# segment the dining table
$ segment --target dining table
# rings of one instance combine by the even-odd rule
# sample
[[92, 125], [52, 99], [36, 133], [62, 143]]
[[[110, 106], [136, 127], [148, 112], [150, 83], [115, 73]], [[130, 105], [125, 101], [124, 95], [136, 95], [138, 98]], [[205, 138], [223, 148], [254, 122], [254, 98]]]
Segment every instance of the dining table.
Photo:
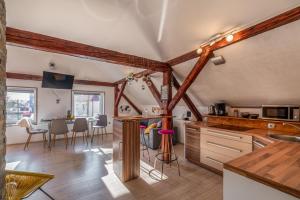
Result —
[[[73, 125], [75, 121], [75, 119], [59, 118], [54, 118], [52, 119], [41, 119], [41, 123], [47, 123], [48, 125], [48, 130], [50, 130], [46, 133], [48, 134], [47, 139], [47, 144], [49, 149], [51, 149], [51, 139], [50, 124], [52, 120], [57, 119], [65, 119], [67, 125]], [[89, 136], [89, 132], [91, 129], [92, 131], [93, 123], [98, 120], [97, 119], [93, 117], [88, 117], [86, 118], [88, 122], [90, 125], [90, 130], [89, 129], [88, 134]]]

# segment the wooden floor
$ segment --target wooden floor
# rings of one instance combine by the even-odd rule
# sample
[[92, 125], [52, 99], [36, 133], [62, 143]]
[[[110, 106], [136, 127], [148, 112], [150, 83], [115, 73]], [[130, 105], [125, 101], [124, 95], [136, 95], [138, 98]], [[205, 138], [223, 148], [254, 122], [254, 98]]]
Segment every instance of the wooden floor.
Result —
[[[42, 143], [30, 143], [29, 150], [23, 151], [23, 145], [12, 145], [7, 147], [7, 166], [19, 170], [50, 173], [55, 175], [55, 179], [45, 185], [43, 188], [57, 200], [108, 200], [112, 199], [123, 200], [164, 200], [222, 200], [222, 177], [188, 162], [183, 159], [183, 145], [176, 145], [175, 150], [180, 157], [181, 175], [179, 178], [175, 164], [171, 168], [165, 166], [164, 177], [162, 181], [155, 178], [159, 176], [159, 172], [155, 172], [153, 178], [149, 177], [148, 172], [152, 168], [153, 164], [155, 151], [150, 152], [151, 161], [150, 166], [147, 160], [147, 154], [143, 159], [141, 166], [141, 178], [128, 182], [124, 184], [115, 176], [112, 170], [112, 136], [110, 133], [105, 139], [103, 143], [96, 144], [92, 146], [87, 146], [83, 144], [81, 139], [77, 143], [75, 148], [70, 147], [66, 151], [63, 139], [57, 142], [55, 148], [51, 151], [44, 149]], [[37, 191], [27, 200], [49, 200], [41, 192]]]

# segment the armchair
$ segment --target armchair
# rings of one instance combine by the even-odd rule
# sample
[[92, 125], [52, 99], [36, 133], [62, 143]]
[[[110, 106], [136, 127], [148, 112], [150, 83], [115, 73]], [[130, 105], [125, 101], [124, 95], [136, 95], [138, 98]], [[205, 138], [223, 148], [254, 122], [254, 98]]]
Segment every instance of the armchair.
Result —
[[[157, 132], [162, 129], [159, 127], [160, 128], [155, 128], [151, 129], [150, 133], [149, 134], [145, 134], [146, 141], [146, 145], [150, 148], [154, 150], [158, 149], [161, 143], [161, 135]], [[148, 126], [153, 123], [156, 123], [161, 120], [157, 119], [156, 119], [154, 120], [142, 121], [141, 124], [144, 125]], [[173, 127], [175, 133], [173, 137], [173, 144], [175, 145], [177, 142], [177, 137], [178, 130], [177, 132], [177, 127]], [[144, 144], [144, 143], [141, 139], [141, 143]], [[140, 134], [144, 134], [143, 132]]]

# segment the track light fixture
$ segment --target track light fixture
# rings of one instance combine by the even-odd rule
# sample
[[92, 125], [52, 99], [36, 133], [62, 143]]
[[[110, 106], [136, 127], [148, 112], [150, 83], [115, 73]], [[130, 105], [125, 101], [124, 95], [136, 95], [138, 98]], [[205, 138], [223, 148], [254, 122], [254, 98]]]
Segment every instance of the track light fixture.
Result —
[[200, 47], [201, 48], [198, 48], [196, 52], [198, 53], [196, 54], [200, 55], [202, 52], [204, 50]]
[[232, 42], [234, 37], [233, 34], [230, 34], [226, 36], [226, 41], [228, 42]]

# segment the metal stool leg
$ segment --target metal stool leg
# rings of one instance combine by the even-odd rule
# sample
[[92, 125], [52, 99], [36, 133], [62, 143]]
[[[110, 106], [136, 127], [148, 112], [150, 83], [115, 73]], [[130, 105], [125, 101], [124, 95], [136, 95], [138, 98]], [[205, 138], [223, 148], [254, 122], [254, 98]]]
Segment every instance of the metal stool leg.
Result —
[[148, 156], [148, 160], [150, 164], [150, 155], [147, 143], [146, 142], [145, 135], [144, 131], [141, 132], [142, 136], [142, 144], [143, 148], [142, 146], [143, 150], [142, 148], [142, 154], [144, 158], [144, 152], [146, 149]]
[[164, 165], [164, 161], [162, 161], [162, 165], [161, 170], [162, 168], [161, 173], [161, 180], [163, 177], [163, 173], [164, 167], [163, 169]]
[[95, 128], [93, 128], [91, 139], [91, 145], [93, 143], [94, 137]]
[[101, 130], [101, 136], [102, 142], [102, 144], [104, 139], [103, 138], [104, 132], [102, 127]]
[[178, 170], [179, 177], [180, 175], [180, 170], [178, 158], [175, 152], [173, 144], [173, 139], [171, 135], [171, 150], [172, 152], [175, 156], [176, 161]]

